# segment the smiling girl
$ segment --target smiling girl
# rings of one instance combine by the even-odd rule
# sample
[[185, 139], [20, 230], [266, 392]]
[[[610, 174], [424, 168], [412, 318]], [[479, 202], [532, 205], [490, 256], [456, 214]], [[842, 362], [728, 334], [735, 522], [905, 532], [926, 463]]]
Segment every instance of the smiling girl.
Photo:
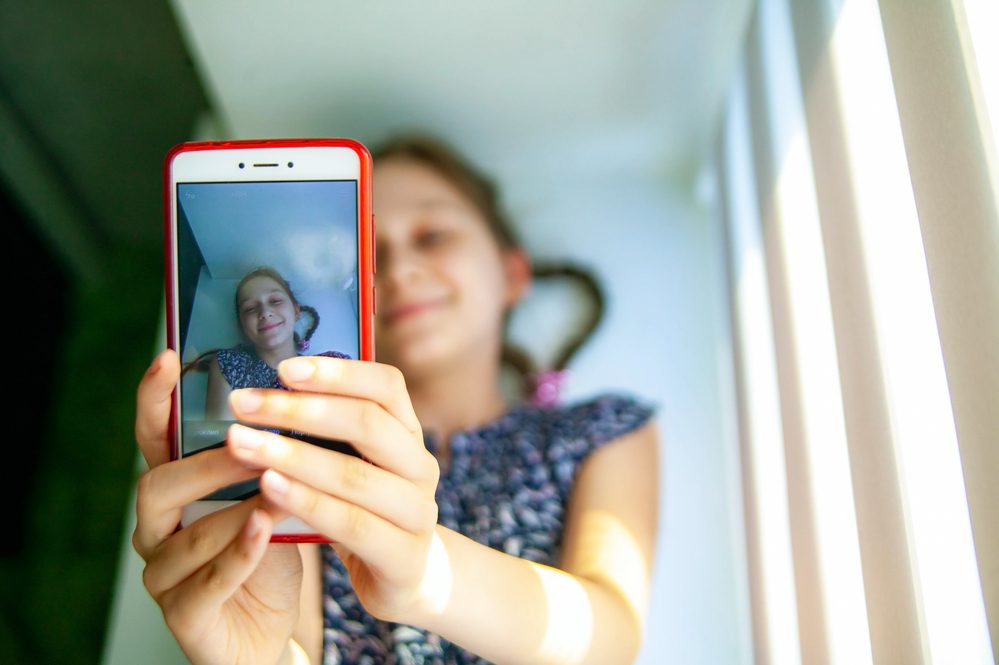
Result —
[[[178, 371], [176, 353], [160, 353], [139, 385], [136, 435], [150, 468], [139, 481], [134, 546], [147, 563], [143, 580], [185, 653], [194, 663], [464, 663], [488, 661], [538, 663], [624, 663], [633, 661], [642, 640], [656, 529], [657, 439], [647, 406], [613, 393], [570, 407], [544, 408], [507, 401], [500, 388], [504, 321], [530, 286], [530, 265], [499, 212], [491, 185], [444, 146], [422, 139], [399, 141], [375, 153], [374, 207], [378, 222], [377, 364], [306, 356], [283, 359], [277, 367], [280, 380], [293, 390], [238, 389], [228, 397], [233, 414], [243, 422], [350, 441], [365, 455], [365, 461], [241, 425], [231, 426], [226, 448], [168, 462], [167, 420]], [[176, 531], [181, 506], [219, 487], [261, 474], [262, 494]], [[294, 514], [336, 542], [333, 546], [269, 544], [273, 524]]]
[[[239, 282], [235, 291], [235, 309], [240, 328], [248, 343], [228, 349], [222, 349], [205, 354], [211, 357], [207, 384], [205, 413], [208, 420], [235, 420], [228, 406], [229, 395], [233, 389], [256, 387], [282, 388], [276, 369], [280, 362], [300, 354], [318, 325], [318, 315], [313, 308], [307, 308], [313, 320], [310, 328], [301, 339], [295, 329], [296, 322], [301, 318], [303, 310], [288, 283], [277, 270], [264, 266], [247, 273]], [[347, 354], [329, 350], [319, 355], [349, 359]]]

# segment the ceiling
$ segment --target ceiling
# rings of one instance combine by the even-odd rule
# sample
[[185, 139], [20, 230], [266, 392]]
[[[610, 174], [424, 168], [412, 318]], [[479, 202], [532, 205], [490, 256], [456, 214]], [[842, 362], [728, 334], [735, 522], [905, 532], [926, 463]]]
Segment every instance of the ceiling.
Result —
[[514, 186], [518, 200], [543, 195], [559, 181], [616, 178], [647, 178], [681, 187], [690, 186], [716, 135], [723, 100], [745, 29], [750, 0], [646, 0], [570, 2], [519, 0], [489, 3], [434, 1], [404, 3], [381, 0], [348, 4], [316, 0], [291, 3], [171, 0], [185, 40], [203, 80], [221, 134], [243, 138], [286, 136], [347, 136], [375, 142], [394, 131], [418, 128], [445, 137]]
[[743, 38], [751, 0], [620, 0], [616, 2], [390, 2], [382, 0], [348, 4], [314, 0], [291, 3], [177, 0], [97, 0], [83, 4], [62, 0], [37, 4], [0, 0], [0, 176], [3, 186], [67, 264], [81, 272], [99, 263], [101, 254], [120, 243], [153, 246], [160, 241], [160, 172], [163, 155], [172, 144], [193, 137], [200, 116], [216, 137], [343, 135], [371, 142], [402, 129], [424, 129], [448, 139], [499, 175], [518, 203], [546, 197], [562, 184], [646, 180], [658, 187], [689, 192], [716, 134], [723, 100]]

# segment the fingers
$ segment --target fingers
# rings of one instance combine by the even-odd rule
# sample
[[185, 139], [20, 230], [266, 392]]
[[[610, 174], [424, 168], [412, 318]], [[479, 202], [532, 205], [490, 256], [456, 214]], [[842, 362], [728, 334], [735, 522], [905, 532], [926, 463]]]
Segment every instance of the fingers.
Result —
[[427, 488], [436, 488], [439, 472], [436, 461], [423, 445], [422, 436], [415, 435], [378, 403], [365, 399], [335, 395], [278, 390], [245, 389], [232, 392], [231, 403], [234, 413], [239, 420], [272, 427], [302, 431], [324, 438], [348, 441], [376, 465]]
[[220, 488], [260, 475], [261, 470], [251, 468], [233, 457], [226, 448], [210, 450], [154, 467], [139, 477], [136, 494], [136, 527], [133, 536], [133, 545], [140, 556], [148, 560], [154, 549], [174, 532], [181, 519], [182, 507]]
[[273, 526], [271, 519], [265, 510], [255, 509], [237, 534], [218, 555], [211, 559], [185, 581], [162, 592], [156, 598], [162, 609], [166, 623], [176, 635], [189, 635], [201, 632], [213, 625], [221, 607], [236, 591], [252, 573], [265, 553]]
[[334, 358], [301, 356], [283, 361], [278, 368], [281, 380], [289, 387], [296, 390], [340, 395], [372, 401], [380, 405], [401, 423], [412, 434], [423, 434], [411, 402], [402, 372], [393, 366], [377, 363]]
[[138, 387], [135, 435], [141, 452], [150, 468], [160, 465], [170, 459], [170, 443], [168, 439], [168, 429], [171, 406], [171, 396], [180, 374], [179, 358], [174, 350], [167, 349], [158, 354], [141, 380]]
[[205, 516], [168, 538], [150, 554], [143, 575], [143, 582], [153, 598], [176, 586], [222, 552], [233, 540], [245, 526], [252, 513], [260, 508], [261, 500], [260, 495]]
[[358, 458], [322, 448], [318, 446], [275, 434], [237, 425], [230, 428], [228, 443], [233, 454], [248, 464], [275, 469], [283, 474], [297, 479], [311, 487], [356, 505], [410, 532], [423, 533], [437, 522], [437, 509], [432, 488], [422, 488], [400, 476]]
[[261, 476], [261, 488], [269, 501], [297, 516], [317, 531], [328, 536], [362, 559], [380, 577], [391, 583], [409, 583], [413, 571], [399, 564], [399, 552], [419, 552], [426, 535], [417, 535], [397, 527], [388, 521], [356, 505], [325, 493], [270, 469]]

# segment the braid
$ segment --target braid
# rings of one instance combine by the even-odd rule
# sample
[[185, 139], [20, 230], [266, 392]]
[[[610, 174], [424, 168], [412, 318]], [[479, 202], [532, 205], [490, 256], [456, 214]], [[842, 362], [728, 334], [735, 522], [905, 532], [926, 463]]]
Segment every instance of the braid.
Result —
[[213, 349], [202, 354], [183, 366], [181, 372], [181, 376], [183, 376], [190, 371], [208, 371], [210, 362], [220, 349]]
[[535, 265], [533, 272], [534, 276], [539, 279], [568, 278], [576, 281], [590, 299], [592, 307], [586, 320], [580, 330], [568, 339], [557, 356], [552, 369], [557, 370], [562, 370], [566, 368], [572, 358], [591, 336], [603, 318], [605, 310], [605, 296], [599, 284], [593, 275], [581, 267], [566, 262]]
[[547, 371], [541, 371], [534, 360], [521, 348], [508, 343], [503, 345], [501, 361], [513, 369], [519, 377], [523, 395], [527, 397], [536, 396], [540, 383], [552, 374], [564, 371], [578, 351], [592, 335], [602, 320], [605, 312], [605, 296], [597, 280], [591, 273], [580, 267], [567, 262], [536, 264], [531, 271], [536, 279], [570, 279], [579, 284], [592, 303], [591, 310], [580, 330], [570, 336], [562, 346], [551, 368]]
[[313, 306], [307, 305], [300, 305], [300, 312], [308, 314], [311, 318], [311, 322], [301, 338], [297, 332], [293, 335], [296, 343], [296, 347], [304, 350], [308, 348], [308, 344], [319, 325], [320, 321], [320, 317], [317, 310]]

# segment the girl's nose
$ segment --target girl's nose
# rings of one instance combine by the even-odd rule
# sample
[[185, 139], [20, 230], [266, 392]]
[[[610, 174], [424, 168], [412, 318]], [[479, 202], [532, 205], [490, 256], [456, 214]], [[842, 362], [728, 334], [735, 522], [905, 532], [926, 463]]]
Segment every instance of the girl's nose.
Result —
[[422, 259], [417, 252], [411, 251], [406, 248], [392, 248], [391, 252], [384, 250], [385, 260], [380, 253], [376, 281], [387, 290], [392, 290], [410, 281], [420, 273], [423, 268]]

